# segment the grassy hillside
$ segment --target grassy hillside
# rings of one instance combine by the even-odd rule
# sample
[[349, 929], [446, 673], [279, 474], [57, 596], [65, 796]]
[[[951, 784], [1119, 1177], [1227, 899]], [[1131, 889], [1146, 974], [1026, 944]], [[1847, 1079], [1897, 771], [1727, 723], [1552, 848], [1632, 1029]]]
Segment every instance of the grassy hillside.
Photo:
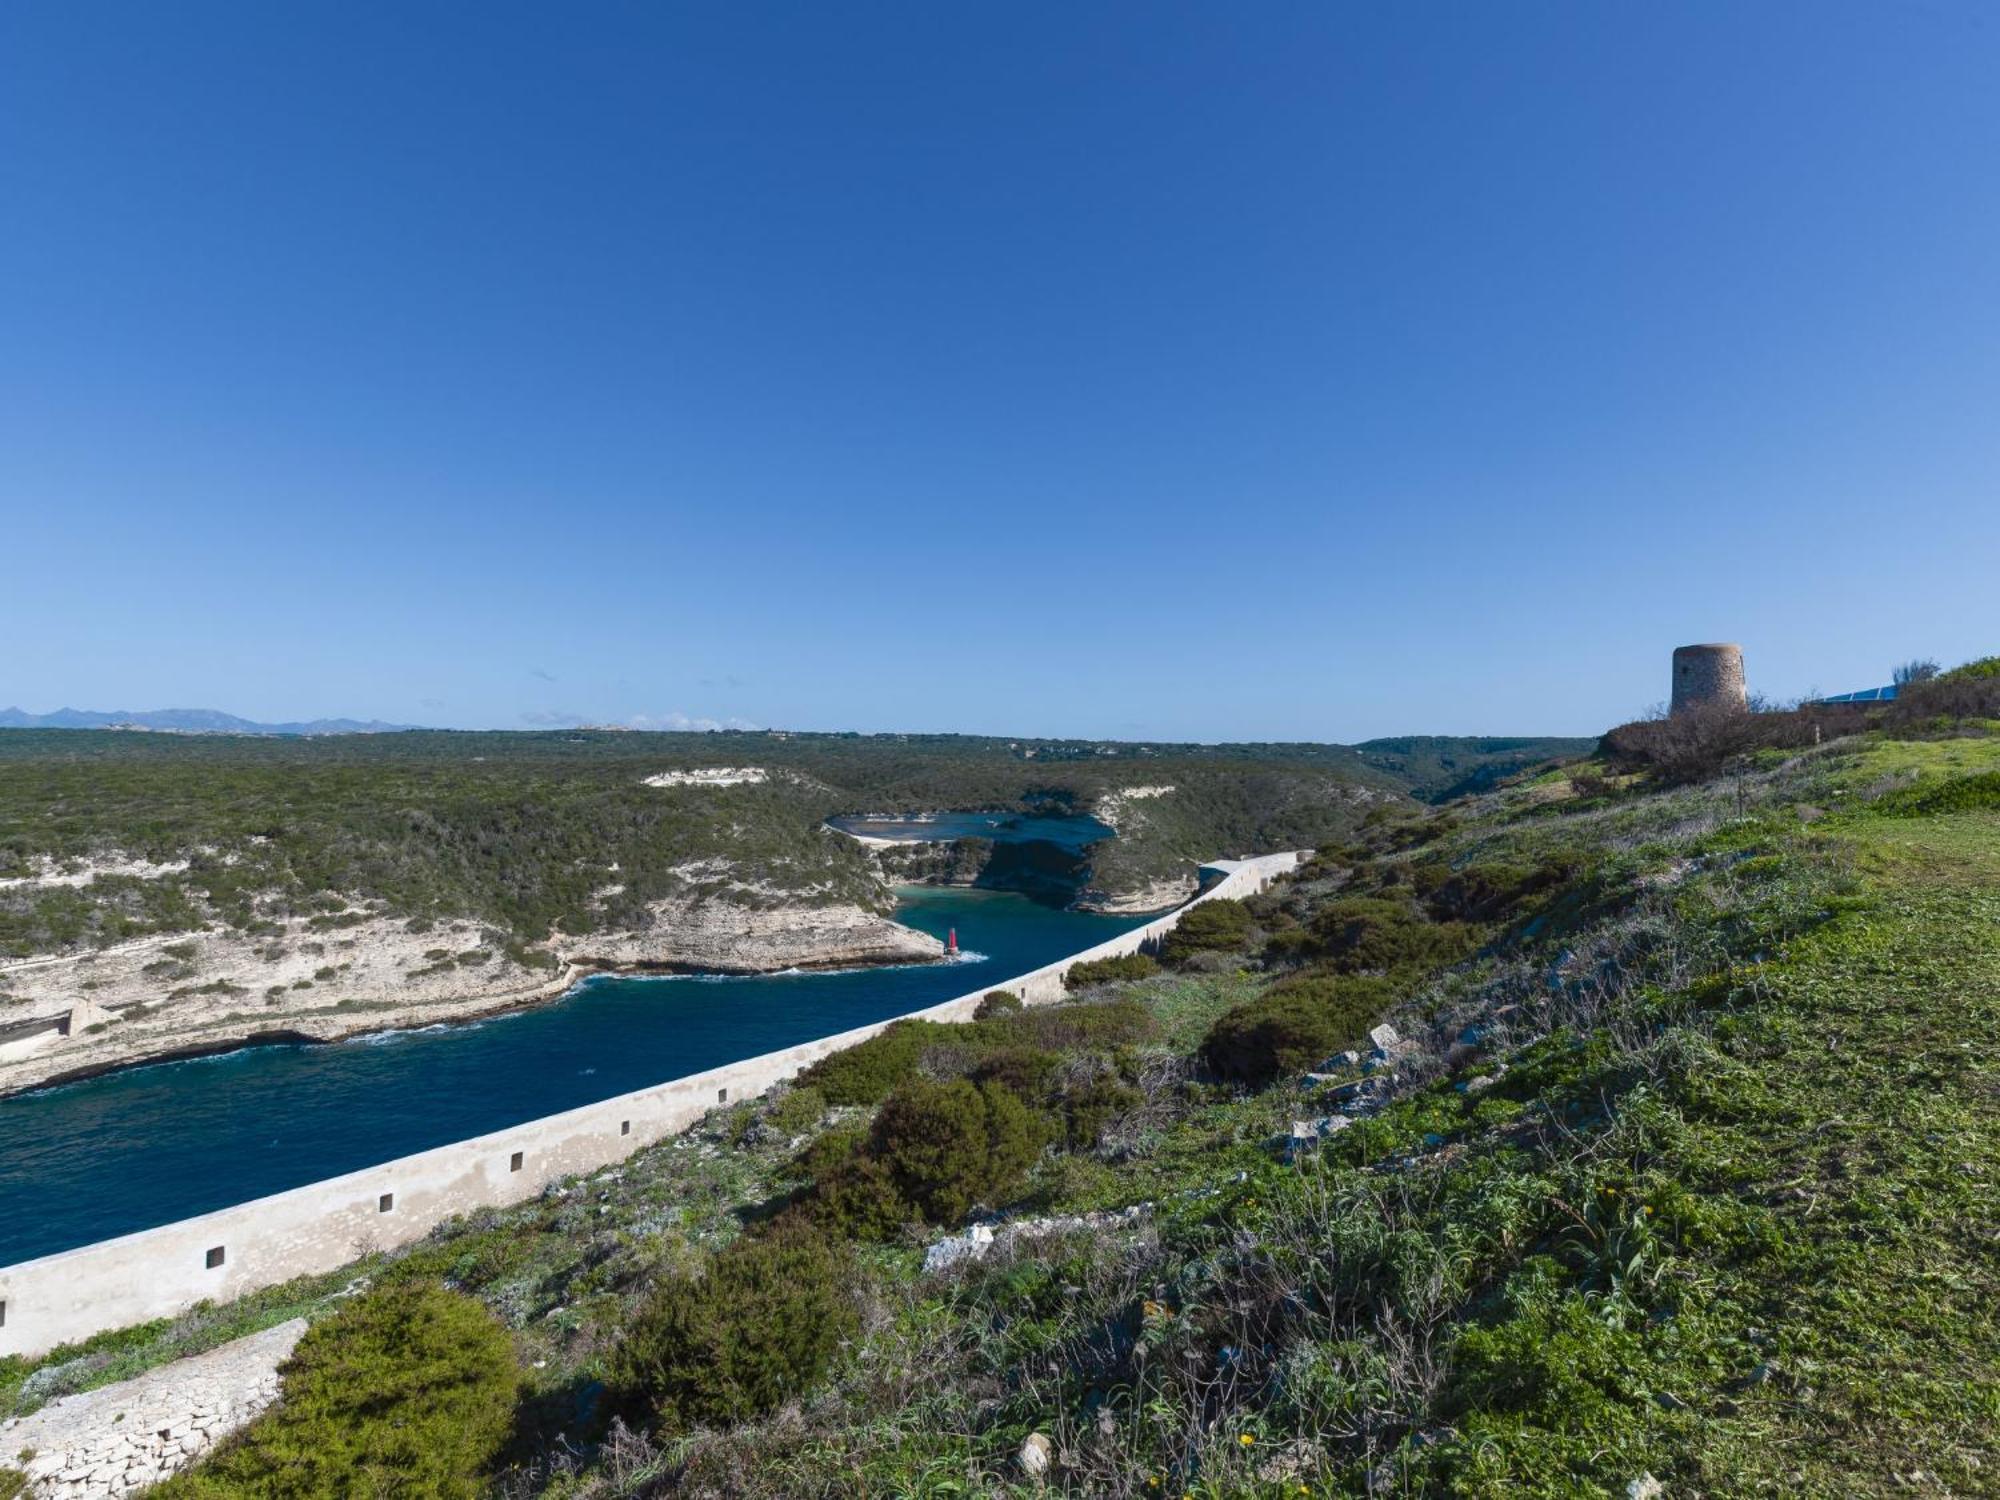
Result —
[[[859, 847], [820, 828], [831, 813], [962, 808], [1087, 808], [1118, 788], [1142, 782], [1174, 784], [1107, 854], [1093, 882], [1118, 892], [1187, 873], [1209, 856], [1345, 837], [1369, 808], [1363, 791], [1397, 796], [1402, 785], [1339, 746], [1150, 746], [911, 736], [596, 733], [476, 734], [430, 732], [302, 740], [50, 730], [0, 730], [0, 881], [90, 857], [190, 864], [186, 871], [111, 873], [86, 886], [0, 886], [0, 956], [183, 930], [212, 914], [241, 929], [273, 916], [308, 913], [339, 896], [382, 902], [394, 916], [472, 916], [529, 943], [559, 925], [571, 933], [630, 924], [647, 902], [695, 892], [735, 901], [778, 899], [882, 905], [886, 895]], [[771, 773], [762, 785], [650, 788], [644, 778], [665, 770], [746, 765]], [[596, 902], [592, 893], [615, 884], [622, 893]]]
[[1353, 747], [1365, 765], [1391, 775], [1419, 799], [1437, 803], [1491, 789], [1522, 771], [1551, 760], [1572, 758], [1590, 753], [1596, 743], [1590, 739], [1408, 736], [1370, 740]]
[[[1994, 1493], [2000, 1459], [2000, 1252], [1993, 1210], [2000, 1163], [2000, 724], [1927, 723], [1804, 749], [1754, 752], [1717, 777], [1671, 785], [1608, 763], [1567, 767], [1441, 810], [1381, 818], [1287, 884], [1192, 931], [1155, 975], [960, 1028], [904, 1029], [830, 1061], [785, 1096], [714, 1113], [700, 1131], [511, 1211], [473, 1216], [399, 1256], [0, 1372], [0, 1411], [301, 1311], [327, 1316], [357, 1273], [379, 1286], [438, 1281], [499, 1315], [530, 1382], [508, 1446], [487, 1456], [502, 1495], [1527, 1495], [1738, 1494]], [[977, 1206], [1044, 1227], [927, 1274], [923, 1254]], [[1379, 1050], [1365, 1033], [1386, 1018], [1401, 1036]]]

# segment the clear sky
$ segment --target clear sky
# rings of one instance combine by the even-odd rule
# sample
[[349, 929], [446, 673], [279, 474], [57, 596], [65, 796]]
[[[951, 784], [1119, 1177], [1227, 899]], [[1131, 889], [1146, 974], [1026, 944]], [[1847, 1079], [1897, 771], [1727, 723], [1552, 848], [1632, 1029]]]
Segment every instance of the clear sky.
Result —
[[1664, 698], [1673, 644], [1740, 639], [1754, 687], [1779, 697], [1876, 685], [1911, 654], [1954, 661], [2000, 649], [2000, 11], [1988, 3], [1438, 4], [465, 4], [8, 1], [0, 32], [0, 706], [215, 707], [263, 719], [346, 715], [469, 727], [612, 720], [1221, 739], [1594, 731]]

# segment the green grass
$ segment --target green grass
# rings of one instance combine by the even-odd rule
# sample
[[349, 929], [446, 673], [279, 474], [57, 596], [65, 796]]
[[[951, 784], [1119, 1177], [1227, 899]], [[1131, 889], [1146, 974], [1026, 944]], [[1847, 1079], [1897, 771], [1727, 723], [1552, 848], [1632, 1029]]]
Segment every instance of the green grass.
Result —
[[[1036, 1494], [1012, 1461], [1030, 1431], [1049, 1435], [1062, 1459], [1044, 1494], [1615, 1496], [1649, 1472], [1673, 1495], [1983, 1494], [2000, 1488], [2000, 1071], [2000, 812], [1977, 796], [1911, 797], [2000, 775], [2000, 739], [1869, 739], [1756, 758], [1716, 781], [1664, 791], [1629, 782], [1570, 798], [1548, 778], [1371, 833], [1374, 858], [1352, 871], [1323, 869], [1253, 905], [1261, 931], [1215, 972], [1166, 972], [1117, 989], [1154, 1019], [1111, 1049], [1143, 1100], [1089, 1149], [1050, 1152], [1008, 1211], [1049, 1215], [1149, 1204], [1137, 1224], [1055, 1233], [946, 1276], [923, 1276], [917, 1236], [861, 1249], [853, 1286], [863, 1331], [791, 1409], [717, 1430], [604, 1439], [584, 1400], [637, 1300], [783, 1209], [811, 1174], [792, 1144], [799, 1131], [853, 1129], [868, 1113], [776, 1101], [715, 1112], [698, 1133], [508, 1211], [477, 1215], [369, 1268], [376, 1277], [441, 1276], [495, 1309], [532, 1367], [530, 1414], [502, 1492], [585, 1497]], [[1540, 869], [1553, 859], [1578, 872], [1484, 920], [1464, 961], [1400, 978], [1389, 1018], [1415, 1043], [1382, 1107], [1291, 1164], [1272, 1150], [1273, 1135], [1335, 1106], [1298, 1078], [1247, 1091], [1204, 1077], [1193, 1055], [1212, 1021], [1274, 981], [1255, 967], [1260, 942], [1355, 896], [1413, 901], [1426, 867]], [[160, 1348], [157, 1329], [120, 1348], [127, 1369]], [[330, 1293], [282, 1288], [256, 1317]], [[916, 1066], [947, 1073], [965, 1062], [939, 1047]]]

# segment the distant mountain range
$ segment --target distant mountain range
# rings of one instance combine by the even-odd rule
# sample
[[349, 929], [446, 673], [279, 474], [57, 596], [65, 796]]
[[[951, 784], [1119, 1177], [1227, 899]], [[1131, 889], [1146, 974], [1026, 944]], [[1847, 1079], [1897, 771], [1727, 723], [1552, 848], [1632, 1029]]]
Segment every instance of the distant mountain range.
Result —
[[30, 714], [16, 707], [0, 709], [0, 728], [116, 729], [187, 734], [225, 734], [275, 736], [311, 736], [398, 732], [418, 726], [347, 719], [321, 719], [303, 722], [261, 723], [212, 709], [166, 709], [150, 711], [97, 711], [63, 708], [46, 715]]

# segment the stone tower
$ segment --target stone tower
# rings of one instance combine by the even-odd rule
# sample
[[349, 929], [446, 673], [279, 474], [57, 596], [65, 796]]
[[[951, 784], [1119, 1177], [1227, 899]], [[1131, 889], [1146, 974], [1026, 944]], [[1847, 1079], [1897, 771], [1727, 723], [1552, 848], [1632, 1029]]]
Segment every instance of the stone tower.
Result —
[[1733, 643], [1684, 645], [1673, 651], [1671, 712], [1678, 713], [1688, 709], [1720, 704], [1739, 709], [1748, 708], [1741, 648]]

